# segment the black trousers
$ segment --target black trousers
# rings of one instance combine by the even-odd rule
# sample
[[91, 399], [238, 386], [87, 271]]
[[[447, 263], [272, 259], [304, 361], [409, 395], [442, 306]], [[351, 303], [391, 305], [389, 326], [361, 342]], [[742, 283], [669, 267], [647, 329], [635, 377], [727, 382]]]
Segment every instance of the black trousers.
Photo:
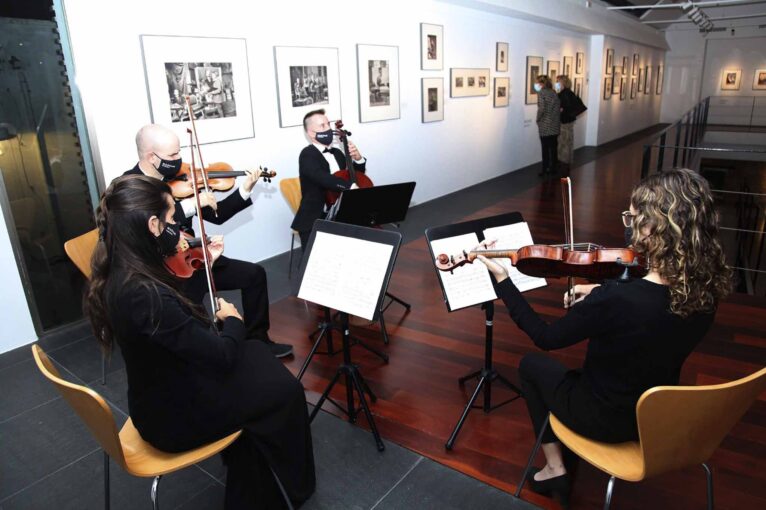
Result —
[[305, 253], [306, 248], [308, 244], [311, 232], [310, 230], [308, 231], [299, 231], [299, 235], [301, 243], [301, 248], [303, 253]]
[[540, 136], [542, 152], [542, 164], [543, 172], [552, 174], [557, 172], [558, 159], [558, 135], [553, 135], [549, 136]]
[[[540, 431], [547, 415], [550, 411], [565, 425], [581, 435], [602, 442], [615, 443], [638, 440], [635, 410], [623, 410], [610, 406], [598, 397], [587, 382], [578, 371], [571, 370], [557, 360], [541, 353], [531, 353], [524, 356], [520, 362], [519, 371], [521, 386], [532, 423], [536, 434]], [[551, 443], [558, 440], [549, 426], [543, 436], [542, 443]]]
[[[269, 321], [269, 303], [266, 272], [263, 267], [257, 264], [221, 256], [213, 266], [213, 277], [216, 290], [241, 290], [243, 306], [243, 317], [248, 333], [248, 338], [268, 339]], [[199, 270], [190, 278], [185, 287], [186, 294], [193, 302], [202, 304], [208, 290], [205, 271]]]

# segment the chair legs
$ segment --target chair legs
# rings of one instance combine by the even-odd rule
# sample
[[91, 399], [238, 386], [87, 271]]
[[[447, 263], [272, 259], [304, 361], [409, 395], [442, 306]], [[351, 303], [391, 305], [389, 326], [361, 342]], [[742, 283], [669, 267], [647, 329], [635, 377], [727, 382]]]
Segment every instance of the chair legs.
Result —
[[543, 436], [546, 430], [549, 425], [549, 414], [545, 420], [538, 434], [537, 438], [536, 443], [528, 459], [528, 461], [514, 496], [518, 498], [525, 483], [531, 468], [532, 464], [541, 444]]
[[104, 469], [104, 506], [105, 510], [110, 510], [110, 476], [109, 470], [110, 466], [109, 461], [109, 457], [106, 451], [103, 451]]
[[615, 481], [615, 477], [611, 476], [608, 483], [607, 488], [604, 506], [604, 510], [609, 510], [611, 502]]
[[707, 510], [713, 510], [713, 503], [714, 499], [713, 492], [713, 481], [712, 472], [708, 466], [704, 463], [702, 463], [702, 466], [705, 471], [706, 475], [707, 485]]
[[150, 495], [152, 503], [153, 510], [159, 510], [159, 502], [158, 493], [159, 485], [162, 475], [159, 475], [154, 478], [151, 488]]

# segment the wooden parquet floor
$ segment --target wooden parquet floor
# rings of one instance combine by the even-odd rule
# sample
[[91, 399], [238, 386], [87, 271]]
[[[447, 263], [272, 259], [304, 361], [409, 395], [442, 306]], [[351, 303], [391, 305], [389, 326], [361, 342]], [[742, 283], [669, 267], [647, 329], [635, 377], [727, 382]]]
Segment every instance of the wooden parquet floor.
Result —
[[[461, 389], [456, 379], [482, 366], [484, 351], [484, 313], [476, 308], [447, 313], [423, 236], [402, 246], [389, 290], [413, 304], [408, 314], [396, 303], [385, 314], [391, 342], [384, 346], [377, 326], [352, 326], [352, 333], [390, 355], [389, 365], [359, 347], [353, 347], [353, 357], [379, 401], [371, 407], [379, 430], [385, 438], [506, 491], [513, 493], [535, 439], [522, 399], [486, 414], [479, 410], [472, 410], [452, 452], [443, 447], [475, 385], [469, 382]], [[687, 361], [682, 372], [682, 384], [710, 384], [732, 380], [753, 372], [766, 365], [766, 300], [737, 294], [721, 305], [713, 328]], [[630, 188], [639, 179], [640, 141], [573, 170], [575, 240], [620, 246], [624, 235], [619, 213], [627, 208]], [[711, 459], [715, 483], [716, 509], [766, 509], [766, 395], [762, 395], [727, 437]], [[668, 508], [705, 508], [705, 477], [700, 467], [635, 484], [617, 481], [612, 508], [623, 509]], [[517, 194], [508, 189], [508, 199], [483, 206], [465, 220], [519, 210], [529, 224], [536, 243], [562, 242], [562, 209], [558, 179]], [[295, 345], [295, 358], [286, 364], [296, 374], [312, 346], [306, 335], [316, 327], [315, 308], [292, 296], [271, 306], [272, 338]], [[496, 370], [517, 382], [517, 369], [521, 356], [536, 349], [528, 338], [515, 327], [499, 300], [496, 305], [494, 359]], [[571, 503], [573, 508], [601, 508], [608, 477], [582, 461], [576, 475]], [[549, 279], [548, 286], [525, 294], [532, 306], [550, 322], [564, 314], [561, 304], [566, 282]], [[342, 360], [342, 355], [316, 356], [303, 379], [310, 402], [315, 402]], [[583, 343], [551, 354], [570, 367], [581, 367], [587, 344]], [[521, 497], [544, 508], [559, 508], [555, 502], [525, 490]], [[493, 403], [513, 395], [497, 385], [493, 388]], [[344, 388], [339, 384], [332, 394], [343, 403]], [[358, 425], [368, 427], [362, 415]], [[325, 404], [326, 411], [335, 412], [332, 406]]]

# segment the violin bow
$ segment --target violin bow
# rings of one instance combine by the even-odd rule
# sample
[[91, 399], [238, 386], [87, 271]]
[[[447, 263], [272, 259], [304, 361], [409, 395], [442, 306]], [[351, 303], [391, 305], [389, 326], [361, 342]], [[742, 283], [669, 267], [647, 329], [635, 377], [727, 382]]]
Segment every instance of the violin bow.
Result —
[[[197, 151], [200, 162], [202, 180], [206, 193], [210, 193], [206, 172], [204, 171], [205, 167], [196, 130], [195, 117], [193, 113], [193, 109], [191, 105], [190, 96], [186, 94], [185, 98], [187, 109], [191, 125], [191, 130], [187, 129], [191, 136], [192, 142], [190, 146], [192, 154], [192, 160], [194, 157], [194, 145], [196, 142]], [[196, 191], [196, 178], [193, 174], [194, 179], [192, 181], [192, 186]], [[213, 208], [214, 215], [218, 218], [217, 210]], [[201, 222], [201, 216], [199, 216]], [[195, 190], [195, 195], [197, 194]]]
[[[573, 220], [572, 193], [571, 180], [568, 176], [561, 179], [563, 209], [564, 215], [564, 221], [565, 241], [569, 246], [570, 251], [574, 251]], [[568, 294], [572, 300], [574, 296], [573, 292], [574, 282], [574, 278], [570, 276], [568, 279]]]

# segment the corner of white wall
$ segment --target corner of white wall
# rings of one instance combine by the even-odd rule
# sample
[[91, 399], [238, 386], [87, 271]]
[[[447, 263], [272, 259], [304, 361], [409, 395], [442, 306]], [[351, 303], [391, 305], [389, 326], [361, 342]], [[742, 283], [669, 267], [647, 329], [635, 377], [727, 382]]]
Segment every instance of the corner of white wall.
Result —
[[588, 112], [586, 128], [586, 145], [590, 146], [594, 146], [598, 145], [598, 138], [601, 98], [602, 88], [601, 71], [603, 64], [605, 41], [605, 35], [591, 35], [590, 40], [589, 56], [588, 58], [590, 63], [587, 76], [588, 82]]

